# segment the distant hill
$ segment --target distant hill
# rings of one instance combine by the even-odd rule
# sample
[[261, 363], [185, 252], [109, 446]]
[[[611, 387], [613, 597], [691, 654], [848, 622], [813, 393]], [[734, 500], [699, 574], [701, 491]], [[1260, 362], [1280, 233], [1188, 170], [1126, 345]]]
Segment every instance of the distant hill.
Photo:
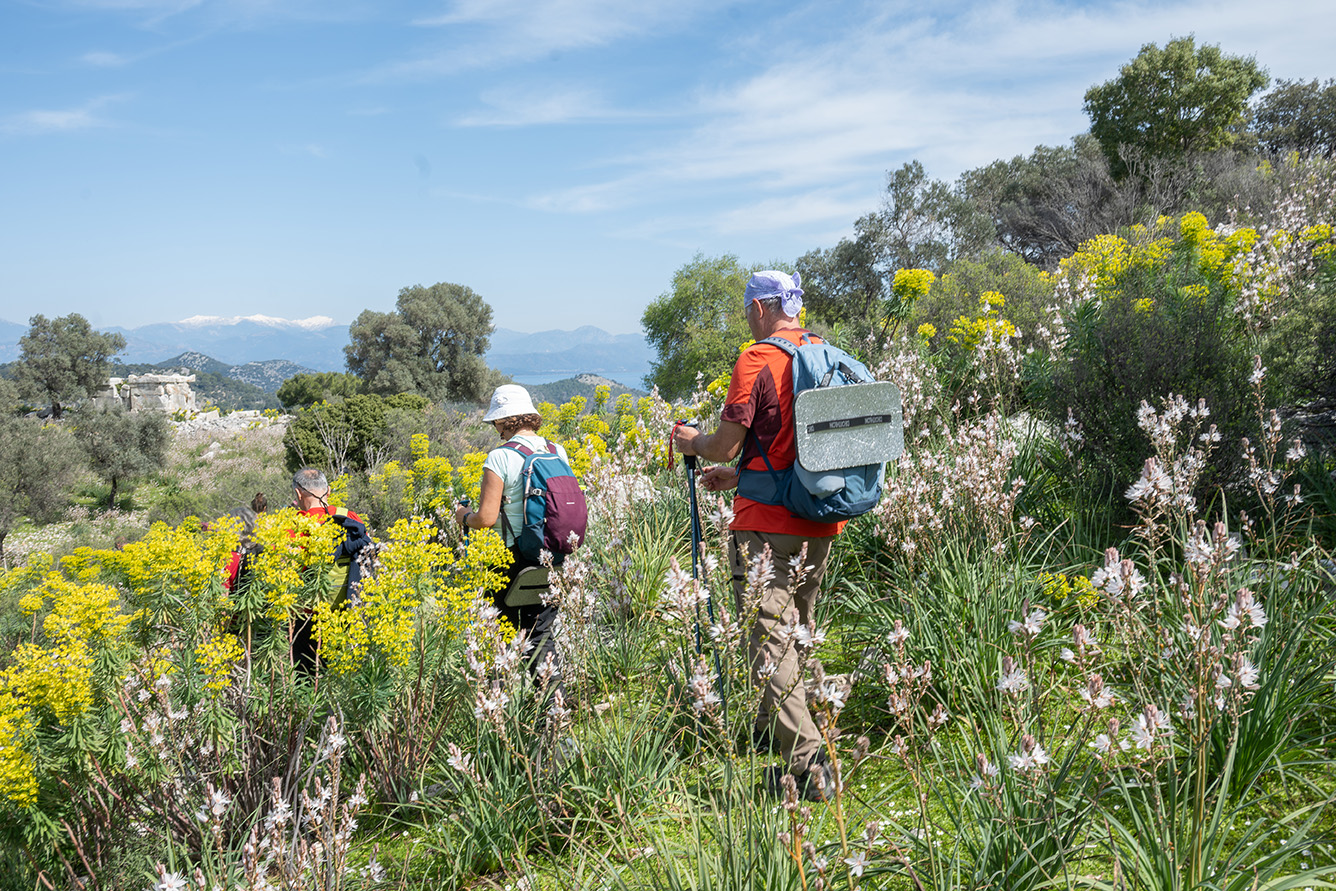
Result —
[[[348, 343], [348, 327], [325, 317], [291, 320], [256, 315], [243, 317], [197, 316], [177, 322], [152, 324], [134, 328], [114, 327], [103, 329], [123, 334], [127, 347], [116, 358], [124, 364], [165, 365], [184, 355], [203, 355], [230, 369], [243, 369], [254, 363], [266, 364], [280, 357], [295, 368], [281, 372], [273, 368], [239, 371], [232, 375], [272, 391], [280, 382], [273, 375], [295, 373], [300, 370], [344, 371], [344, 348]], [[533, 333], [496, 329], [486, 359], [489, 365], [509, 375], [576, 375], [590, 373], [637, 383], [648, 373], [653, 353], [641, 334], [611, 334], [592, 325], [568, 331], [555, 330]], [[18, 339], [27, 332], [27, 325], [0, 320], [0, 362], [18, 359]], [[225, 373], [219, 368], [210, 369], [210, 373]]]
[[181, 354], [191, 352], [202, 353], [234, 367], [279, 357], [308, 369], [325, 370], [342, 370], [344, 365], [343, 347], [348, 343], [348, 326], [338, 324], [325, 316], [299, 320], [289, 320], [257, 315], [244, 317], [197, 316], [177, 322], [152, 324], [130, 329], [114, 327], [106, 330], [120, 332], [126, 339], [126, 349], [121, 355], [122, 361], [142, 363], [159, 363]]
[[535, 403], [546, 402], [560, 405], [577, 396], [582, 396], [592, 403], [596, 387], [605, 384], [611, 386], [611, 401], [622, 393], [630, 393], [636, 397], [645, 395], [645, 391], [629, 388], [615, 381], [594, 374], [582, 374], [575, 377], [539, 385], [531, 385], [526, 387]]
[[270, 360], [263, 362], [250, 362], [243, 365], [230, 365], [198, 352], [188, 351], [164, 361], [155, 363], [113, 363], [111, 375], [122, 377], [132, 374], [159, 373], [183, 373], [197, 375], [192, 387], [199, 403], [208, 402], [225, 409], [260, 409], [281, 407], [274, 394], [283, 381], [296, 373], [310, 373], [311, 369], [283, 360]]
[[491, 339], [491, 347], [486, 357], [489, 365], [509, 375], [570, 373], [572, 377], [584, 373], [607, 375], [614, 374], [621, 379], [641, 380], [647, 373], [654, 354], [641, 334], [613, 335], [593, 326], [584, 326], [572, 331], [549, 331], [527, 334], [506, 329], [496, 329]]

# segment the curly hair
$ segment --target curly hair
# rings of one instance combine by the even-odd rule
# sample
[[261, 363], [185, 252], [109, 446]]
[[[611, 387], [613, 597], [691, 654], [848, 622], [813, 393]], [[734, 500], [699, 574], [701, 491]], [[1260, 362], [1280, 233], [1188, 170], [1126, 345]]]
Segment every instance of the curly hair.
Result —
[[508, 440], [522, 430], [536, 431], [542, 426], [543, 422], [541, 415], [534, 413], [516, 415], [498, 419], [493, 423], [503, 439]]

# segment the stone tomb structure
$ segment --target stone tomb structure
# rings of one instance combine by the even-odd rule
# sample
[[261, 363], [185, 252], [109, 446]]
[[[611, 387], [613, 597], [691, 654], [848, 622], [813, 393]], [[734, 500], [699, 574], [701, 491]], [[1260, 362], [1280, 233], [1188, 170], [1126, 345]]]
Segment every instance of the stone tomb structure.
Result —
[[195, 394], [189, 385], [197, 379], [194, 374], [133, 374], [125, 378], [111, 377], [107, 388], [94, 396], [94, 404], [101, 406], [120, 406], [130, 411], [160, 411], [168, 413], [179, 411], [194, 412], [196, 408]]

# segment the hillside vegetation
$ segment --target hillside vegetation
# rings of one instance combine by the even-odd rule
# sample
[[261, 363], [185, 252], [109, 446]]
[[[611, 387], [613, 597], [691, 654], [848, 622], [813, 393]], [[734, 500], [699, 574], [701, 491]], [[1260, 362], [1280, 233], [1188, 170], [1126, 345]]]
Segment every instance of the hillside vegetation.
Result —
[[[991, 182], [1036, 188], [995, 205], [1019, 251], [964, 249], [965, 219], [935, 216], [951, 196], [909, 172], [892, 178], [896, 199], [808, 275], [810, 322], [848, 346], [901, 391], [906, 450], [888, 469], [880, 503], [838, 535], [813, 616], [791, 619], [780, 656], [798, 661], [835, 784], [825, 801], [808, 800], [752, 727], [760, 702], [747, 642], [772, 565], [764, 552], [735, 580], [728, 557], [729, 497], [699, 491], [700, 550], [694, 553], [688, 474], [665, 447], [676, 418], [716, 425], [743, 333], [737, 258], [698, 258], [683, 268], [647, 322], [670, 318], [700, 339], [658, 338], [661, 390], [642, 397], [597, 385], [591, 395], [538, 404], [544, 436], [564, 446], [591, 508], [586, 541], [551, 577], [560, 669], [526, 666], [526, 641], [491, 605], [511, 558], [494, 529], [461, 532], [452, 512], [462, 498], [477, 504], [483, 461], [499, 440], [468, 399], [458, 410], [389, 382], [431, 378], [431, 355], [398, 369], [393, 347], [460, 285], [405, 290], [398, 314], [363, 314], [360, 359], [379, 383], [367, 393], [342, 376], [302, 381], [309, 403], [290, 422], [182, 435], [116, 511], [98, 511], [92, 480], [63, 518], [19, 516], [0, 590], [0, 886], [122, 889], [778, 889], [1255, 891], [1336, 887], [1336, 443], [1331, 439], [1336, 319], [1336, 163], [1317, 152], [1267, 160], [1245, 141], [1241, 107], [1177, 141], [1113, 146], [1083, 136], [1068, 155], [1022, 159]], [[363, 516], [375, 539], [346, 598], [335, 553], [345, 534], [292, 511], [284, 464], [320, 464], [334, 480], [330, 500]], [[1050, 161], [1100, 192], [1074, 229], [1043, 170]], [[430, 385], [450, 395], [475, 391], [488, 373], [475, 363]], [[1207, 52], [1246, 103], [1254, 72]], [[1114, 133], [1120, 105], [1093, 87], [1086, 101]], [[1183, 174], [1169, 206], [1163, 196], [1150, 169]], [[1142, 50], [1147, 65], [1188, 57], [1174, 44]], [[422, 325], [437, 357], [449, 351], [443, 325]], [[261, 492], [270, 509], [220, 517]], [[30, 429], [54, 445], [65, 423]], [[319, 656], [294, 655], [308, 632]]]

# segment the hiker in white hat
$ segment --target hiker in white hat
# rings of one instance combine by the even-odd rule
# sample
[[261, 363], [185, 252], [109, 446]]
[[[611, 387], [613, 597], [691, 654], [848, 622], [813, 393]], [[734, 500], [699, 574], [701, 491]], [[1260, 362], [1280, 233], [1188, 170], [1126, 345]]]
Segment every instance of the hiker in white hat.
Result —
[[[467, 529], [494, 528], [500, 520], [503, 541], [515, 557], [508, 578], [513, 581], [521, 569], [530, 564], [519, 556], [517, 539], [524, 525], [524, 495], [521, 475], [526, 458], [515, 446], [534, 452], [553, 450], [569, 465], [569, 458], [561, 444], [551, 443], [537, 432], [544, 422], [525, 387], [507, 383], [495, 389], [483, 420], [494, 425], [503, 444], [491, 450], [484, 463], [479, 502], [476, 510], [464, 505], [457, 506], [455, 516], [458, 523]], [[495, 605], [517, 629], [527, 629], [536, 648], [535, 661], [540, 663], [545, 656], [543, 647], [550, 647], [555, 656], [555, 644], [550, 635], [551, 626], [556, 617], [556, 607], [539, 604], [506, 607], [503, 590], [494, 599]]]

